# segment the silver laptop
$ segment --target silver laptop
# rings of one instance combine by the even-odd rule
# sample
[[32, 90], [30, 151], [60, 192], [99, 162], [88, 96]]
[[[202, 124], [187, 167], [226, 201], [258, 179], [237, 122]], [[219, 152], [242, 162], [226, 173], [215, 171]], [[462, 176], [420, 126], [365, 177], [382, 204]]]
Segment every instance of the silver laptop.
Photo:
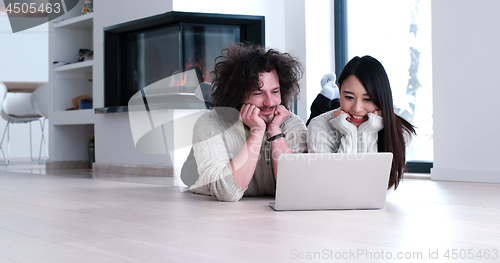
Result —
[[289, 210], [319, 210], [342, 209], [380, 209], [384, 207], [386, 198], [388, 183], [392, 161], [392, 153], [357, 153], [353, 154], [331, 153], [309, 153], [305, 154], [282, 154], [278, 162], [278, 170], [275, 202], [270, 202], [271, 207], [278, 211]]

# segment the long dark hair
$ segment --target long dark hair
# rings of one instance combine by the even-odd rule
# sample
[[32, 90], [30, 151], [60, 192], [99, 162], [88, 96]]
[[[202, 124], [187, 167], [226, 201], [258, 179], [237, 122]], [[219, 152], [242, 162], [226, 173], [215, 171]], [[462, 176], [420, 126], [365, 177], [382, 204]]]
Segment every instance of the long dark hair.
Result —
[[394, 112], [392, 93], [388, 77], [383, 65], [376, 59], [370, 56], [365, 56], [361, 57], [355, 57], [349, 61], [338, 78], [338, 85], [340, 90], [343, 82], [351, 75], [355, 76], [361, 83], [366, 90], [370, 98], [382, 113], [383, 121], [383, 128], [378, 134], [378, 152], [393, 152], [393, 158], [388, 188], [394, 187], [396, 189], [406, 169], [406, 154], [405, 133], [409, 140], [412, 135], [416, 134], [414, 126]]
[[259, 78], [260, 73], [276, 70], [279, 79], [281, 98], [282, 103], [288, 110], [293, 98], [299, 91], [299, 86], [298, 81], [302, 76], [302, 66], [298, 59], [287, 53], [282, 53], [273, 49], [266, 50], [258, 45], [250, 43], [239, 43], [237, 44], [232, 44], [227, 48], [222, 51], [222, 55], [216, 58], [216, 65], [212, 72], [213, 78], [213, 86], [216, 87], [213, 93], [214, 107], [231, 107], [240, 110], [244, 100], [254, 91], [260, 89], [262, 85]]

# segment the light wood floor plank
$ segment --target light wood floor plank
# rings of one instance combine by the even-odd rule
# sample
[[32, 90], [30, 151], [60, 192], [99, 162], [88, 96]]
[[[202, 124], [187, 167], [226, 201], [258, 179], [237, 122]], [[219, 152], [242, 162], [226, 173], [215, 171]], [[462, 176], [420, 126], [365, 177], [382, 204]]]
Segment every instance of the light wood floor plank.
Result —
[[[268, 204], [274, 197], [243, 198], [239, 203], [215, 202], [215, 198], [182, 192], [172, 185], [161, 185], [140, 182], [140, 178], [127, 178], [126, 182], [120, 182], [119, 177], [90, 179], [78, 175], [73, 177], [71, 173], [55, 175], [20, 173], [0, 169], [0, 262], [238, 262], [295, 262], [302, 256], [326, 257], [341, 253], [372, 253], [372, 257], [360, 254], [355, 262], [387, 262], [380, 258], [373, 258], [375, 253], [418, 253], [423, 257], [414, 262], [428, 262], [431, 252], [438, 251], [441, 260], [448, 249], [471, 249], [475, 252], [500, 249], [500, 184], [444, 182], [425, 180], [404, 180], [396, 191], [389, 191], [385, 208], [378, 210], [277, 212], [271, 209]], [[495, 262], [493, 258], [487, 259], [462, 262]], [[309, 261], [305, 257], [301, 262]]]

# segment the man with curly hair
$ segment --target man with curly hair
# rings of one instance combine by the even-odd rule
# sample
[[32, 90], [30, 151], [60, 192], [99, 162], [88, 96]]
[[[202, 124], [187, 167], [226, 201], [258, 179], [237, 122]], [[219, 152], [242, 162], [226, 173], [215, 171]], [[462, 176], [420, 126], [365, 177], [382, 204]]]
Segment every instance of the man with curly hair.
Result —
[[190, 192], [215, 196], [221, 201], [238, 201], [244, 196], [274, 195], [276, 186], [277, 161], [281, 153], [291, 153], [306, 152], [306, 128], [302, 120], [288, 110], [293, 98], [299, 91], [298, 81], [302, 75], [302, 67], [299, 60], [286, 53], [271, 49], [267, 50], [259, 46], [246, 43], [239, 43], [223, 50], [222, 55], [217, 58], [215, 68], [212, 74], [214, 75], [213, 86], [217, 87], [213, 92], [213, 109], [199, 118], [195, 125], [193, 139], [193, 148], [199, 174], [198, 180], [190, 188]]

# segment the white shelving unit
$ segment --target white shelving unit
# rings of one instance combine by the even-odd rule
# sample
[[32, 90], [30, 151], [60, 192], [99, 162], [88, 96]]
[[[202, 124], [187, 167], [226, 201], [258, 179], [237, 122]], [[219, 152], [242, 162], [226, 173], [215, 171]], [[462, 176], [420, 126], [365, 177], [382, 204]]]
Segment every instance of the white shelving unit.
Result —
[[77, 62], [80, 49], [94, 49], [93, 13], [83, 15], [75, 13], [73, 17], [58, 21], [52, 21], [49, 25], [50, 34], [49, 39], [49, 54], [50, 62], [75, 62], [66, 65], [50, 68], [49, 79], [52, 89], [53, 108], [50, 114], [51, 137], [50, 142], [50, 162], [72, 162], [79, 161], [84, 164], [88, 159], [87, 144], [94, 131], [94, 109], [74, 110], [67, 110], [73, 107], [72, 101], [75, 97], [86, 95], [93, 97], [93, 60]]
[[54, 125], [69, 125], [94, 124], [93, 120], [94, 110], [92, 109], [86, 109], [82, 110], [76, 110], [68, 111], [60, 112], [62, 111], [54, 112], [51, 116], [51, 123]]
[[54, 23], [54, 29], [93, 29], [93, 20], [94, 14], [90, 13], [88, 14], [78, 16], [65, 20], [60, 21]]
[[81, 62], [69, 64], [61, 66], [54, 68], [54, 71], [57, 72], [79, 73], [84, 72], [92, 72], [93, 65], [93, 61], [83, 61], [85, 62]]

